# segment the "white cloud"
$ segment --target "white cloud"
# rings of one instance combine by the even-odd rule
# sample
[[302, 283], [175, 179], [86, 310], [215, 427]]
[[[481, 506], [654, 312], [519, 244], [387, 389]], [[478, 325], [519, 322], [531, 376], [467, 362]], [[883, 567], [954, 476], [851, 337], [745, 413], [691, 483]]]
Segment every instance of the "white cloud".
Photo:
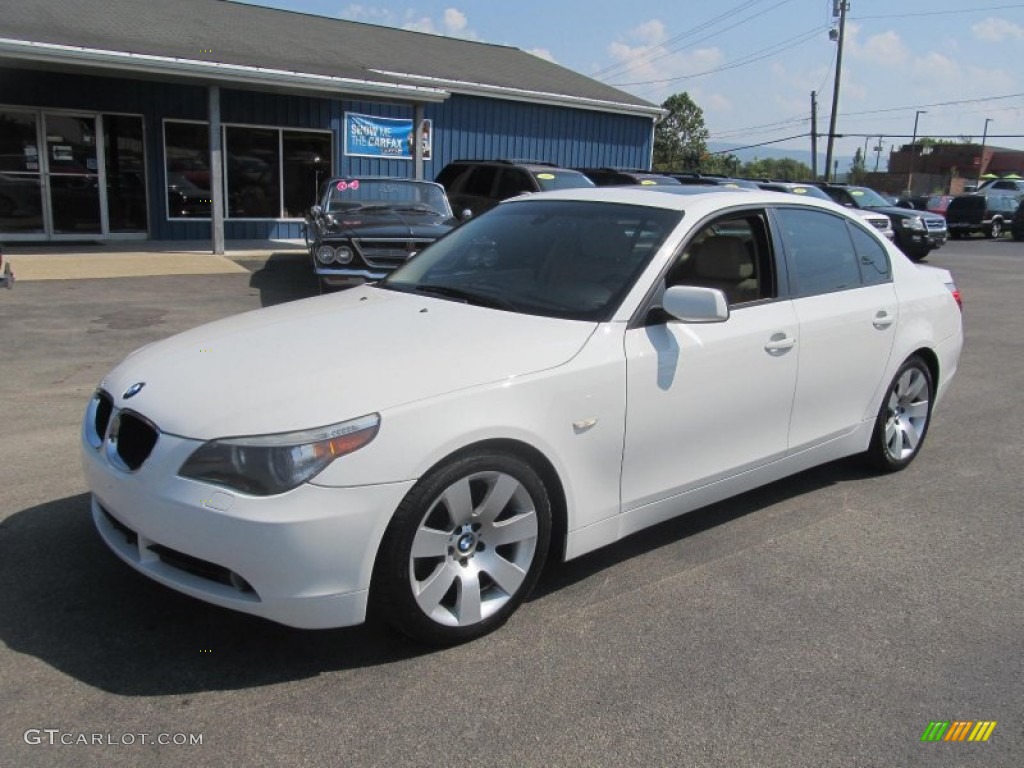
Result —
[[550, 50], [543, 48], [534, 48], [532, 49], [527, 49], [526, 52], [553, 63], [558, 63]]
[[439, 22], [428, 16], [417, 16], [415, 10], [406, 10], [402, 25], [403, 29], [438, 35], [455, 37], [473, 40], [479, 39], [478, 34], [469, 27], [467, 16], [461, 11], [454, 7], [450, 7], [445, 10]]
[[446, 33], [453, 36], [457, 36], [465, 30], [467, 26], [467, 16], [456, 8], [446, 8], [444, 12], [444, 18], [443, 22]]
[[355, 21], [360, 21], [385, 25], [392, 25], [396, 23], [397, 19], [394, 13], [386, 9], [381, 9], [356, 3], [351, 3], [340, 11], [339, 16], [344, 19]]
[[645, 45], [653, 46], [662, 43], [667, 38], [664, 25], [660, 20], [652, 19], [641, 24], [635, 27], [628, 32], [629, 37], [640, 42]]
[[976, 38], [987, 42], [1000, 42], [1006, 40], [1013, 40], [1020, 41], [1024, 40], [1024, 27], [1009, 21], [992, 17], [989, 17], [972, 26], [971, 31]]
[[870, 58], [884, 66], [903, 66], [911, 55], [900, 37], [896, 32], [890, 31], [869, 37], [862, 50], [863, 56]]

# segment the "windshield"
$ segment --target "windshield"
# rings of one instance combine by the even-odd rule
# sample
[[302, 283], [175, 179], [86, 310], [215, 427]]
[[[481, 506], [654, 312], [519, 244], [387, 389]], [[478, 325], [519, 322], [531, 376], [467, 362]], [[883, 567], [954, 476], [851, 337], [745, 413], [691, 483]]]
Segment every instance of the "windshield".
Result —
[[863, 187], [851, 187], [846, 190], [857, 202], [857, 206], [864, 208], [892, 207], [892, 204], [872, 189]]
[[380, 208], [415, 213], [437, 214], [449, 218], [453, 215], [442, 187], [437, 183], [398, 179], [345, 178], [332, 180], [327, 184], [320, 204], [325, 213], [336, 213], [358, 209], [362, 210]]
[[516, 312], [576, 320], [603, 321], [610, 317], [661, 244], [682, 218], [682, 211], [603, 202], [529, 200], [503, 204], [475, 220], [471, 220], [421, 252], [379, 284], [382, 288], [424, 294]]
[[566, 170], [545, 170], [532, 173], [543, 191], [549, 191], [563, 189], [591, 187], [596, 186], [589, 178], [579, 172]]

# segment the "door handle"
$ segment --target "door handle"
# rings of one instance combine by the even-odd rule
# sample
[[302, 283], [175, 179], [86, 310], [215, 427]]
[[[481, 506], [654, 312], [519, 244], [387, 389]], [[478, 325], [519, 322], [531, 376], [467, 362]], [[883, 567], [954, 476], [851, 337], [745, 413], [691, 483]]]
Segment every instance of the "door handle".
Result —
[[881, 310], [875, 314], [873, 322], [874, 327], [879, 330], [883, 330], [892, 325], [895, 321], [895, 316], [891, 315], [885, 310]]
[[787, 336], [783, 331], [772, 335], [769, 340], [764, 346], [764, 348], [769, 354], [785, 352], [795, 346], [796, 342], [795, 338]]

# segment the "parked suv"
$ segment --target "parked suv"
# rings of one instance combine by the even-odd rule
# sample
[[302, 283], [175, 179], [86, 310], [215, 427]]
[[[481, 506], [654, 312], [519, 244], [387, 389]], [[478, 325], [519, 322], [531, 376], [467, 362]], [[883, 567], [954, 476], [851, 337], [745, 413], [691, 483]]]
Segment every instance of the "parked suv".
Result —
[[954, 197], [947, 208], [946, 217], [950, 235], [954, 239], [981, 232], [988, 238], [999, 238], [1010, 223], [1018, 207], [1019, 201], [1015, 195], [974, 193]]
[[890, 218], [895, 234], [894, 242], [908, 257], [915, 261], [923, 260], [932, 250], [941, 247], [945, 242], [948, 234], [946, 220], [941, 216], [928, 212], [894, 206], [874, 190], [864, 187], [820, 182], [816, 184], [821, 188], [836, 202], [847, 207], [873, 211], [884, 214]]
[[[758, 187], [765, 190], [782, 192], [832, 201], [832, 199], [824, 190], [816, 186], [795, 182], [770, 180], [757, 183]], [[892, 242], [896, 236], [889, 217], [882, 213], [867, 209], [853, 209], [867, 223], [875, 228], [884, 236]]]
[[502, 200], [522, 194], [570, 188], [593, 187], [593, 182], [580, 172], [539, 161], [490, 160], [457, 160], [446, 165], [434, 180], [444, 187], [453, 210], [460, 216], [467, 210], [474, 216], [485, 212]]
[[585, 175], [598, 186], [624, 186], [631, 185], [654, 186], [677, 186], [681, 182], [669, 176], [649, 171], [611, 168], [580, 168], [576, 169]]
[[980, 193], [990, 193], [999, 192], [1020, 195], [1024, 195], [1024, 179], [1005, 179], [994, 179], [983, 182], [976, 191]]
[[1024, 241], [1024, 201], [1021, 201], [1011, 223], [1011, 232], [1012, 236], [1015, 241]]

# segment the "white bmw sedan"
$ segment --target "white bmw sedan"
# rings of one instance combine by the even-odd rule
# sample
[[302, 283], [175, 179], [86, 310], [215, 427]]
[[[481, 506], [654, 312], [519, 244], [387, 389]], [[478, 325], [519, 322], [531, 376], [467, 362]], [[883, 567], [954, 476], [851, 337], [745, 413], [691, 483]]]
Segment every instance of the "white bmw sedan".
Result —
[[451, 232], [380, 283], [231, 317], [148, 346], [132, 354], [103, 379], [83, 418], [82, 448], [95, 525], [108, 546], [129, 565], [161, 583], [205, 601], [305, 629], [359, 624], [371, 610], [419, 641], [444, 645], [474, 638], [501, 626], [532, 589], [548, 554], [572, 559], [658, 522], [834, 459], [859, 453], [882, 471], [901, 470], [920, 452], [933, 412], [956, 372], [962, 341], [959, 295], [948, 272], [914, 264], [860, 218], [833, 204], [770, 192], [671, 193], [631, 187], [548, 192], [512, 200]]

